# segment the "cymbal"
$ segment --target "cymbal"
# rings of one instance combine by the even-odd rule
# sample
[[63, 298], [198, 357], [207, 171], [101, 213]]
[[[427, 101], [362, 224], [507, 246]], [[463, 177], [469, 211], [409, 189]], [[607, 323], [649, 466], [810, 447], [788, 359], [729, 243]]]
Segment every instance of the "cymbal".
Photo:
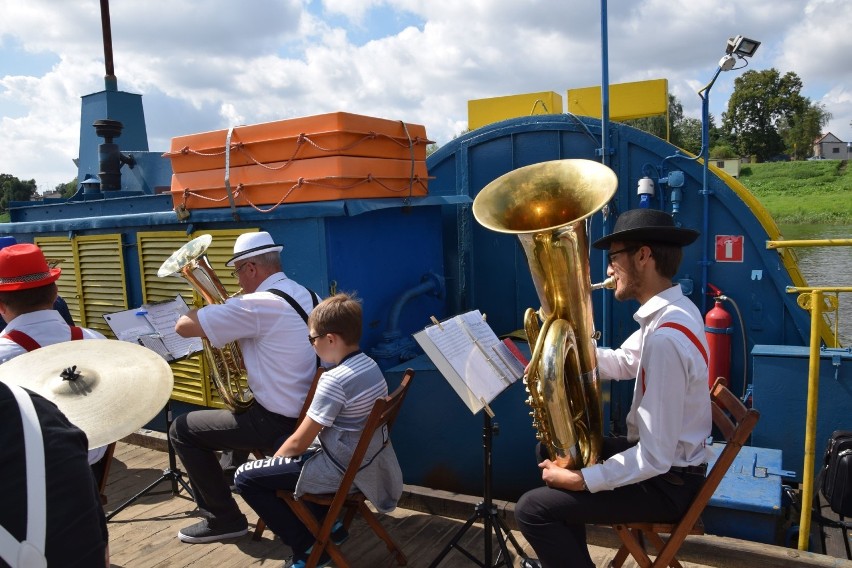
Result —
[[134, 432], [151, 420], [163, 409], [171, 394], [174, 380], [172, 371], [168, 363], [154, 351], [131, 342], [107, 339], [103, 340], [90, 339], [52, 344], [18, 356], [0, 366], [0, 381], [24, 387], [53, 402], [71, 422], [87, 434], [90, 450], [116, 441]]

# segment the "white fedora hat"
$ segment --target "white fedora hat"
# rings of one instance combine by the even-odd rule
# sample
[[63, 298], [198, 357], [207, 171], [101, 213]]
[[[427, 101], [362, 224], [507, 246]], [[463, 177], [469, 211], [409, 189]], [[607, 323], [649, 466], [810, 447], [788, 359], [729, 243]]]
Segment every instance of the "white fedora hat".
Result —
[[274, 243], [269, 233], [264, 231], [241, 234], [237, 239], [234, 246], [234, 256], [226, 262], [226, 266], [232, 267], [237, 260], [244, 259], [274, 251], [280, 253], [283, 249], [283, 245], [279, 245]]

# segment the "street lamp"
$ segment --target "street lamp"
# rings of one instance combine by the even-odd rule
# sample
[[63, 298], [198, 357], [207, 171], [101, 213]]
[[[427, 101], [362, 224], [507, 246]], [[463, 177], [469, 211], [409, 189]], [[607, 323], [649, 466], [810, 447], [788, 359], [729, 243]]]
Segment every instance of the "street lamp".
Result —
[[[741, 69], [748, 65], [747, 58], [753, 56], [761, 42], [740, 35], [728, 39], [726, 46], [726, 53], [720, 60], [717, 68], [710, 82], [697, 93], [702, 101], [702, 145], [700, 154], [703, 160], [703, 174], [701, 195], [703, 195], [703, 229], [702, 233], [703, 247], [701, 291], [702, 299], [702, 313], [706, 311], [708, 274], [708, 269], [710, 262], [708, 258], [709, 230], [709, 192], [708, 188], [709, 160], [709, 94], [712, 87], [721, 72], [726, 71]], [[736, 67], [737, 61], [742, 61], [743, 65]]]

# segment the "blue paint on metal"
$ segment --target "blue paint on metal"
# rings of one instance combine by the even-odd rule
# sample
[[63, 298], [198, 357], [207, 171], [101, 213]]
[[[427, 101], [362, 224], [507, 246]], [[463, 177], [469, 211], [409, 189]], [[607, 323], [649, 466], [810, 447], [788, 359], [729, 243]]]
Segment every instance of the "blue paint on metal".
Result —
[[123, 152], [147, 152], [149, 148], [141, 95], [120, 91], [107, 90], [82, 96], [82, 105], [80, 129], [80, 142], [77, 181], [81, 182], [89, 175], [97, 177], [99, 170], [98, 147], [104, 140], [96, 135], [93, 123], [97, 120], [107, 119], [120, 121], [123, 126], [122, 134], [114, 140]]
[[[702, 518], [707, 533], [775, 545], [777, 530], [782, 520], [782, 480], [780, 476], [771, 472], [780, 470], [782, 455], [781, 450], [759, 447], [743, 446], [705, 509]], [[725, 447], [724, 443], [714, 443], [707, 446], [713, 456], [709, 462], [711, 467]]]
[[[795, 480], [801, 482], [803, 473], [809, 365], [809, 348], [804, 346], [756, 345], [751, 352], [754, 360], [753, 404], [762, 414], [752, 436], [752, 443], [763, 446], [778, 448], [783, 451], [783, 468], [798, 471]], [[852, 350], [824, 348], [820, 351], [819, 380], [816, 423], [816, 453], [814, 480], [821, 465], [821, 455], [833, 430], [852, 429]]]

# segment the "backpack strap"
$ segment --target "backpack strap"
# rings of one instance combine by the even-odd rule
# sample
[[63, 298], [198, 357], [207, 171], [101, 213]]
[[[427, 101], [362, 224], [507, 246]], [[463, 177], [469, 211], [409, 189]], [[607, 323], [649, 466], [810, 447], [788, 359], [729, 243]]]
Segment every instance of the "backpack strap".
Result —
[[41, 427], [32, 400], [27, 392], [19, 386], [7, 383], [19, 406], [23, 429], [27, 486], [26, 539], [21, 543], [0, 525], [0, 557], [13, 568], [22, 567], [46, 567], [47, 563], [44, 555], [46, 539], [46, 486], [44, 445]]

